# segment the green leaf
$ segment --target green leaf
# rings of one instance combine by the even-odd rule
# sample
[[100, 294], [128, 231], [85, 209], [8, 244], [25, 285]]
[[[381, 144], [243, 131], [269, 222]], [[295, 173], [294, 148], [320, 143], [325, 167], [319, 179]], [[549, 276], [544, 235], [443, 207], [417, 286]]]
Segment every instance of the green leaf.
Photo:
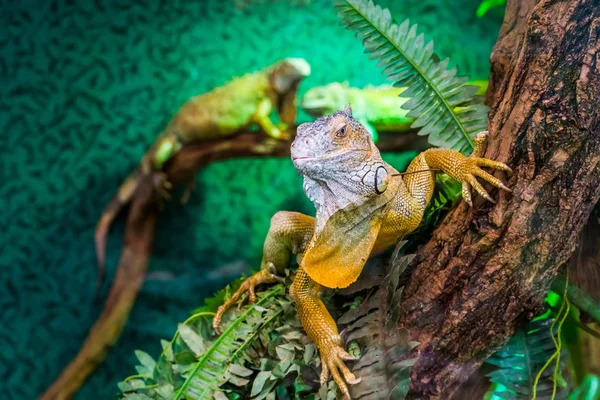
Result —
[[268, 380], [272, 377], [272, 373], [269, 371], [260, 371], [254, 381], [252, 387], [251, 394], [252, 398], [260, 394]]
[[125, 399], [132, 400], [153, 400], [152, 398], [142, 393], [132, 393], [130, 394], [125, 394]]
[[[486, 375], [493, 382], [498, 384], [493, 394], [497, 398], [529, 400], [532, 396], [535, 378], [542, 367], [557, 349], [550, 332], [551, 328], [555, 320], [551, 318], [543, 318], [531, 322], [516, 331], [507, 344], [486, 361], [500, 368]], [[541, 400], [553, 398], [552, 368], [544, 372], [537, 386], [537, 399]], [[557, 399], [566, 397], [568, 392], [559, 387], [557, 391]], [[566, 363], [566, 353], [561, 358], [559, 370], [563, 369]]]
[[316, 347], [314, 344], [310, 343], [310, 344], [305, 345], [305, 350], [303, 358], [305, 364], [310, 365], [312, 360], [316, 353]]
[[501, 6], [505, 4], [506, 0], [483, 0], [478, 7], [477, 11], [476, 12], [477, 17], [481, 18], [482, 17], [486, 14], [489, 9], [495, 8]]
[[423, 35], [417, 35], [417, 25], [411, 25], [408, 19], [400, 25], [393, 23], [390, 11], [377, 6], [370, 0], [334, 0], [342, 25], [357, 32], [356, 36], [363, 40], [363, 46], [372, 59], [378, 60], [378, 65], [389, 80], [395, 81], [394, 86], [407, 88], [402, 94], [402, 98], [410, 98], [401, 107], [408, 111], [407, 117], [417, 118], [411, 127], [420, 128], [419, 135], [429, 135], [428, 142], [435, 146], [449, 148], [466, 153], [472, 151], [474, 135], [487, 128], [487, 108], [481, 104], [481, 100], [473, 95], [479, 88], [465, 84], [468, 78], [456, 77], [456, 69], [447, 69], [448, 60], [438, 62], [433, 50], [433, 42], [425, 40]]
[[253, 372], [253, 371], [241, 365], [237, 364], [231, 364], [228, 369], [230, 373], [242, 377], [246, 377], [250, 376]]
[[197, 356], [199, 356], [205, 352], [206, 348], [203, 340], [201, 336], [196, 333], [192, 328], [187, 325], [183, 324], [179, 324], [178, 327], [179, 334], [182, 339]]
[[174, 389], [173, 385], [169, 384], [166, 384], [154, 389], [163, 399], [170, 400], [174, 398]]
[[172, 347], [171, 342], [167, 341], [168, 340], [161, 339], [161, 346], [163, 350], [163, 354], [169, 362], [174, 360], [174, 356]]
[[276, 348], [276, 352], [278, 356], [281, 361], [290, 361], [294, 359], [295, 355], [294, 351], [284, 347], [285, 346], [277, 346]]
[[[207, 400], [225, 380], [225, 375], [229, 366], [244, 354], [245, 349], [256, 339], [263, 329], [267, 327], [274, 318], [283, 312], [280, 308], [274, 312], [270, 313], [269, 306], [278, 306], [275, 296], [285, 291], [282, 285], [278, 285], [259, 295], [260, 299], [254, 304], [249, 305], [243, 313], [234, 320], [230, 324], [223, 332], [206, 350], [199, 359], [175, 395], [175, 400], [179, 400], [183, 395]], [[256, 308], [267, 311], [264, 317], [260, 318], [261, 313]]]
[[118, 387], [121, 392], [126, 392], [130, 391], [134, 389], [132, 385], [128, 382], [126, 382], [122, 381], [117, 384]]
[[156, 363], [151, 356], [147, 353], [143, 351], [139, 350], [135, 350], [135, 354], [137, 358], [143, 366], [151, 372], [153, 371], [156, 365]]

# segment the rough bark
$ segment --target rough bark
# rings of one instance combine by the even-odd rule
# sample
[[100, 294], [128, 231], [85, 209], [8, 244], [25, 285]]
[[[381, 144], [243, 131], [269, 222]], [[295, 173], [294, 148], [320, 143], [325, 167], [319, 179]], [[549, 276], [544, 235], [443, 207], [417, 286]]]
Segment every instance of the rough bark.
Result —
[[[110, 348], [117, 340], [124, 326], [145, 277], [148, 261], [150, 257], [155, 225], [158, 214], [157, 202], [162, 201], [154, 189], [153, 176], [147, 176], [138, 186], [132, 200], [125, 233], [123, 250], [115, 278], [102, 312], [90, 331], [79, 352], [48, 390], [41, 396], [39, 400], [59, 400], [71, 398], [104, 359]], [[290, 142], [270, 139], [260, 132], [242, 132], [231, 137], [206, 141], [184, 147], [166, 167], [167, 180], [174, 184], [193, 181], [198, 170], [213, 162], [226, 159], [245, 157], [282, 157], [289, 156]], [[412, 132], [407, 133], [381, 132], [379, 146], [384, 151], [400, 151], [410, 149], [421, 150], [426, 147], [426, 140]], [[102, 236], [106, 235], [114, 218], [125, 204], [121, 203], [116, 199], [111, 202], [100, 219], [103, 223]]]
[[508, 180], [513, 194], [491, 192], [498, 201], [496, 206], [478, 199], [473, 209], [462, 203], [448, 215], [427, 244], [420, 249], [415, 260], [414, 272], [406, 288], [403, 303], [405, 312], [403, 322], [421, 344], [419, 362], [413, 367], [412, 394], [423, 397], [450, 398], [455, 391], [488, 356], [505, 343], [518, 326], [539, 312], [552, 279], [574, 251], [579, 235], [600, 195], [600, 111], [597, 103], [600, 98], [600, 5], [597, 0], [513, 0], [508, 2], [505, 20], [492, 56], [492, 71], [488, 102], [491, 107], [489, 129], [492, 137], [483, 156], [507, 163], [515, 171], [512, 177], [497, 175]]

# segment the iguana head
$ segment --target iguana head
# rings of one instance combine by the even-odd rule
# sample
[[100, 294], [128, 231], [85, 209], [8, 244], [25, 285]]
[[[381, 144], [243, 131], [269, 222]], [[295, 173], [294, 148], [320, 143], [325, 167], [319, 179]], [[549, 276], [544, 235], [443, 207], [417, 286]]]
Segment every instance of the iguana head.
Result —
[[284, 94], [294, 87], [305, 77], [310, 76], [311, 68], [307, 61], [301, 58], [287, 58], [280, 61], [270, 67], [269, 78], [272, 86], [278, 94]]
[[353, 116], [349, 105], [344, 110], [319, 118], [314, 122], [300, 125], [291, 148], [291, 157], [296, 168], [304, 178], [304, 190], [316, 207], [316, 224], [313, 238], [307, 248], [301, 261], [301, 265], [313, 281], [327, 287], [346, 287], [357, 279], [377, 239], [381, 226], [382, 210], [395, 198], [394, 185], [387, 188], [392, 169], [383, 161], [368, 132]]
[[314, 117], [318, 117], [332, 113], [336, 110], [340, 110], [347, 104], [346, 93], [347, 84], [335, 82], [325, 86], [315, 87], [307, 91], [303, 97], [301, 103], [301, 107], [309, 114]]
[[358, 205], [373, 197], [385, 192], [389, 178], [386, 166], [368, 131], [352, 116], [352, 109], [348, 106], [344, 110], [322, 117], [311, 123], [302, 123], [297, 130], [297, 135], [291, 147], [291, 156], [295, 167], [305, 180], [304, 189], [317, 208], [317, 217], [322, 213], [325, 218], [336, 211], [352, 204]]

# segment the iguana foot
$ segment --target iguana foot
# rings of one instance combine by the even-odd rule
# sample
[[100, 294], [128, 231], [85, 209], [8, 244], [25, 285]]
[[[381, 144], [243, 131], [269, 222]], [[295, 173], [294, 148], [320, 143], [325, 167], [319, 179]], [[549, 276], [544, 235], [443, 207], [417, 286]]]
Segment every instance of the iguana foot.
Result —
[[155, 190], [159, 195], [162, 198], [166, 200], [170, 200], [171, 196], [169, 192], [172, 188], [172, 184], [167, 180], [167, 175], [163, 172], [152, 172], [152, 182]]
[[247, 293], [247, 295], [243, 298], [238, 307], [242, 306], [247, 299], [251, 303], [256, 301], [255, 287], [264, 283], [274, 283], [276, 282], [283, 283], [283, 278], [276, 275], [276, 269], [273, 263], [268, 262], [266, 269], [262, 269], [257, 273], [246, 279], [235, 293], [219, 307], [213, 319], [213, 328], [216, 334], [220, 334], [221, 332], [219, 328], [223, 315], [242, 295]]
[[358, 383], [362, 380], [356, 377], [348, 368], [343, 361], [356, 360], [358, 359], [345, 351], [341, 344], [341, 340], [338, 336], [330, 341], [321, 342], [319, 347], [322, 369], [320, 380], [321, 385], [325, 385], [329, 379], [329, 375], [331, 374], [335, 382], [346, 400], [351, 400], [348, 387], [346, 383], [353, 385]]
[[267, 132], [267, 136], [274, 139], [279, 140], [288, 141], [290, 140], [292, 135], [291, 134], [287, 129], [287, 125], [281, 127], [279, 126], [274, 126]]
[[292, 136], [289, 129], [288, 125], [284, 123], [280, 123], [276, 125], [277, 136], [272, 136], [280, 140], [286, 140], [286, 141], [290, 140]]
[[259, 154], [269, 154], [273, 152], [281, 143], [280, 139], [276, 139], [271, 137], [266, 137], [262, 142], [258, 144], [252, 149], [254, 153]]
[[473, 189], [481, 196], [492, 203], [496, 203], [478, 181], [476, 177], [480, 178], [496, 187], [509, 192], [513, 192], [502, 181], [483, 170], [479, 167], [487, 167], [512, 173], [511, 169], [503, 163], [480, 157], [482, 151], [482, 147], [487, 137], [488, 132], [486, 131], [478, 134], [475, 139], [475, 149], [471, 155], [461, 160], [456, 168], [456, 178], [462, 185], [462, 193], [463, 197], [468, 204], [472, 206], [472, 200], [471, 189]]

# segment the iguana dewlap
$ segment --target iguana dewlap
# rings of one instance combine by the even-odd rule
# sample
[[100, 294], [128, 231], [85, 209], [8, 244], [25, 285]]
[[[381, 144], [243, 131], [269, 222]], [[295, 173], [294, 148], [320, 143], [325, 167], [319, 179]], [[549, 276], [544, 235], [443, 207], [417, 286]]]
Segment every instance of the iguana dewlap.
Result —
[[291, 155], [295, 168], [304, 178], [304, 190], [316, 207], [316, 218], [293, 212], [280, 211], [272, 218], [269, 232], [265, 241], [261, 271], [244, 282], [241, 287], [218, 311], [212, 325], [218, 329], [223, 313], [245, 292], [254, 300], [254, 286], [263, 283], [275, 282], [278, 278], [275, 274], [287, 267], [293, 254], [297, 254], [300, 267], [290, 288], [290, 295], [296, 304], [298, 314], [303, 326], [319, 350], [322, 362], [321, 384], [325, 383], [331, 374], [346, 398], [350, 397], [347, 385], [359, 382], [343, 361], [355, 359], [345, 351], [335, 323], [318, 296], [321, 287], [346, 287], [356, 280], [371, 253], [384, 249], [394, 244], [399, 238], [417, 227], [432, 196], [435, 182], [434, 170], [444, 172], [463, 184], [463, 198], [471, 205], [471, 188], [492, 202], [491, 198], [475, 177], [479, 177], [501, 189], [509, 190], [499, 179], [484, 171], [479, 167], [489, 167], [506, 171], [511, 170], [502, 163], [478, 157], [485, 135], [480, 134], [476, 140], [477, 146], [472, 155], [467, 157], [453, 150], [431, 149], [422, 153], [411, 162], [404, 177], [395, 175], [397, 171], [383, 160], [369, 133], [353, 116], [350, 108], [298, 126], [297, 135], [291, 147]]

